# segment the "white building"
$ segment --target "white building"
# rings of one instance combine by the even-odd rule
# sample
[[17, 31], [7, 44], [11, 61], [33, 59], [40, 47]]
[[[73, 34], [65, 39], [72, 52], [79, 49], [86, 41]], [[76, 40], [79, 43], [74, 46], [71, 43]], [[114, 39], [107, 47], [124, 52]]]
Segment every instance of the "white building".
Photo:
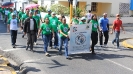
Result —
[[[128, 15], [133, 15], [133, 11], [129, 9], [130, 7], [130, 2], [133, 0], [78, 0], [77, 6], [82, 9], [84, 10], [86, 6], [87, 8], [87, 10], [92, 10], [92, 12], [100, 16], [105, 12], [108, 13], [109, 16], [113, 16], [118, 13], [122, 14], [123, 15], [130, 16]], [[52, 4], [58, 3], [63, 5], [69, 7], [69, 5], [68, 0], [38, 0], [38, 4], [42, 6], [48, 5], [46, 6], [50, 7], [51, 5]], [[74, 1], [75, 1], [76, 0], [72, 0]], [[76, 2], [72, 2], [74, 3]], [[88, 5], [90, 6], [87, 6]]]

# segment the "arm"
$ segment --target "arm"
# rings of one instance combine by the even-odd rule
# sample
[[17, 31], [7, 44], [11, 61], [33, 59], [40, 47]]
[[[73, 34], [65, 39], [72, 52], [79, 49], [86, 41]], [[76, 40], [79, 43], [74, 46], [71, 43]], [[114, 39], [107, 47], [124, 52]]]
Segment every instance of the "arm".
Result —
[[27, 28], [27, 22], [26, 24], [27, 18], [24, 22], [24, 29], [23, 27], [24, 34], [26, 34]]
[[42, 30], [41, 27], [38, 32], [38, 37], [37, 35], [38, 39]]
[[10, 20], [8, 20], [7, 31], [8, 32], [10, 32]]

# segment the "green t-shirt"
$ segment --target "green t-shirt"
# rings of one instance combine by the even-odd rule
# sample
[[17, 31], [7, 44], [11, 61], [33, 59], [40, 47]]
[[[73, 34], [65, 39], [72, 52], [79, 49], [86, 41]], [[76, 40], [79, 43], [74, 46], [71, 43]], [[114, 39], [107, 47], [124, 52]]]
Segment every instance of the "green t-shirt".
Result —
[[[62, 24], [59, 26], [59, 30], [61, 30], [64, 34], [68, 35], [69, 28], [68, 24]], [[66, 37], [64, 35], [60, 33], [60, 37]]]
[[12, 18], [11, 13], [13, 12], [9, 12], [8, 15], [8, 19]]
[[57, 32], [58, 22], [58, 18], [56, 17], [50, 17], [49, 19], [50, 21], [51, 26], [52, 24], [52, 30], [53, 28], [54, 32]]
[[44, 21], [46, 18], [50, 18], [52, 16], [48, 14], [44, 17]]
[[80, 21], [82, 22], [79, 22], [80, 25], [85, 24], [87, 23]]
[[[12, 23], [10, 23], [13, 18], [11, 18], [7, 21], [8, 25], [10, 24]], [[18, 23], [19, 23], [19, 19], [16, 18], [17, 22]]]
[[58, 29], [59, 31], [59, 27], [62, 23], [59, 19], [58, 24], [57, 30]]
[[98, 21], [93, 20], [89, 21], [92, 23], [92, 31], [97, 31], [98, 27]]
[[29, 17], [27, 14], [23, 14], [21, 20], [23, 23], [25, 19]]
[[36, 21], [37, 25], [37, 28], [39, 28], [40, 17], [36, 15], [33, 15], [33, 17]]
[[51, 34], [52, 26], [50, 24], [42, 23], [40, 27], [42, 30], [42, 34], [45, 35]]
[[79, 24], [79, 21], [77, 19], [73, 18], [72, 21], [75, 25]]
[[23, 17], [21, 16], [26, 13], [19, 11], [19, 14], [18, 15], [19, 19]]

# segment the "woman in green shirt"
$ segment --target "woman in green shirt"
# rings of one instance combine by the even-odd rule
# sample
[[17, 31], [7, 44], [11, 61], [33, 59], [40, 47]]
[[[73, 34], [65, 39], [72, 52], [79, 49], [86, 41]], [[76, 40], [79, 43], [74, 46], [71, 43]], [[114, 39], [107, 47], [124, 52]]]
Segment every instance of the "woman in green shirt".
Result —
[[38, 39], [42, 30], [43, 37], [44, 47], [44, 51], [46, 56], [49, 56], [49, 54], [47, 50], [48, 48], [48, 46], [50, 39], [51, 34], [50, 36], [52, 30], [53, 34], [54, 37], [54, 32], [53, 32], [51, 24], [49, 22], [49, 18], [46, 18], [45, 21], [45, 23], [42, 23], [41, 27], [40, 25], [40, 31], [39, 29], [38, 36], [37, 35]]
[[76, 14], [75, 17], [72, 19], [71, 24], [74, 25], [78, 25], [79, 23], [78, 16]]
[[92, 51], [92, 54], [95, 54], [94, 50], [94, 46], [97, 44], [98, 40], [98, 31], [97, 33], [98, 29], [100, 31], [101, 30], [98, 23], [97, 16], [94, 14], [92, 17], [91, 21], [90, 21], [92, 25], [92, 30], [91, 37], [92, 43], [90, 51]]

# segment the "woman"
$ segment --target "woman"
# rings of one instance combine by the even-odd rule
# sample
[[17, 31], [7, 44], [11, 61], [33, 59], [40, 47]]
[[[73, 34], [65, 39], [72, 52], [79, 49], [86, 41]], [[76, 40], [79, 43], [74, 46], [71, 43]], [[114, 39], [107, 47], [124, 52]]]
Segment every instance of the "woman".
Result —
[[94, 15], [92, 15], [91, 21], [90, 21], [92, 25], [92, 30], [91, 37], [92, 43], [90, 51], [92, 51], [92, 54], [95, 54], [94, 50], [94, 46], [97, 44], [98, 40], [98, 35], [97, 30], [101, 31], [101, 30], [98, 23], [97, 17], [94, 13]]
[[64, 42], [65, 52], [66, 59], [70, 59], [70, 57], [68, 55], [68, 42], [69, 36], [68, 35], [69, 27], [67, 23], [66, 25], [66, 19], [64, 17], [62, 20], [62, 23], [59, 28], [60, 33], [60, 37], [59, 42], [60, 40], [59, 49], [59, 55], [63, 54], [62, 53], [62, 48]]
[[46, 56], [50, 56], [47, 50], [48, 48], [48, 43], [49, 45], [51, 30], [53, 33], [53, 35], [54, 37], [54, 33], [52, 29], [51, 23], [50, 25], [49, 20], [49, 18], [47, 18], [46, 17], [45, 22], [44, 24], [43, 22], [38, 33], [38, 39], [41, 32], [42, 30], [43, 36], [44, 48], [45, 54]]

